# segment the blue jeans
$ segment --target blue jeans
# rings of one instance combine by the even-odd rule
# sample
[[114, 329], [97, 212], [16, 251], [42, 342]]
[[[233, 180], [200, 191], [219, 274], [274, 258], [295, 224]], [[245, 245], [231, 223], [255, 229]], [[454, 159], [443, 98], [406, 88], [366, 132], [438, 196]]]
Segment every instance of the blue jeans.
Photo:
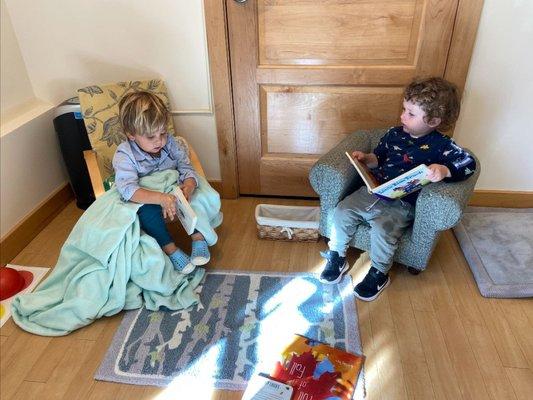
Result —
[[146, 204], [139, 208], [138, 213], [141, 229], [156, 240], [161, 247], [162, 247], [174, 241], [173, 240], [166, 226], [162, 212], [162, 208], [160, 205]]

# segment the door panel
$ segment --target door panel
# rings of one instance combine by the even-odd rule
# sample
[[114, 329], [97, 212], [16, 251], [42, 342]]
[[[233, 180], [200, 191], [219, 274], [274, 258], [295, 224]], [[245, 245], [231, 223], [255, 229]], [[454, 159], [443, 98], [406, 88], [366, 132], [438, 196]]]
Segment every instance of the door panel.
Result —
[[402, 96], [403, 88], [372, 88], [341, 86], [336, 87], [322, 86], [261, 86], [260, 93], [261, 114], [262, 152], [263, 156], [275, 153], [318, 155], [326, 153], [349, 133], [357, 129], [370, 129], [376, 126], [391, 126], [397, 122], [397, 116], [401, 110], [398, 106]]
[[227, 0], [230, 57], [234, 98], [237, 150], [240, 192], [244, 194], [314, 195], [307, 178], [309, 169], [316, 160], [351, 132], [360, 129], [391, 126], [398, 123], [403, 86], [417, 75], [443, 75], [458, 0], [248, 0], [245, 4]]
[[421, 1], [409, 0], [390, 1], [386, 0], [366, 1], [297, 1], [287, 0], [285, 1], [260, 1], [258, 7], [259, 27], [259, 60], [261, 65], [333, 65], [376, 64], [399, 65], [412, 62], [415, 55], [418, 31], [415, 22], [420, 20], [421, 12]]

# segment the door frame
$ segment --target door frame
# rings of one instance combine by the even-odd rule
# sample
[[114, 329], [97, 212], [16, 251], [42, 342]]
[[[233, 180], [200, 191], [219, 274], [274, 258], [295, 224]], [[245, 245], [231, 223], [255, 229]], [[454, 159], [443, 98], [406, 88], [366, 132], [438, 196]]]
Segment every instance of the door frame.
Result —
[[[239, 198], [238, 175], [238, 166], [232, 90], [232, 83], [230, 60], [226, 0], [204, 0], [204, 6], [208, 53], [211, 78], [220, 164], [222, 191], [222, 198]], [[462, 95], [465, 83], [476, 38], [480, 18], [484, 0], [459, 0], [444, 74], [444, 78], [456, 84]]]

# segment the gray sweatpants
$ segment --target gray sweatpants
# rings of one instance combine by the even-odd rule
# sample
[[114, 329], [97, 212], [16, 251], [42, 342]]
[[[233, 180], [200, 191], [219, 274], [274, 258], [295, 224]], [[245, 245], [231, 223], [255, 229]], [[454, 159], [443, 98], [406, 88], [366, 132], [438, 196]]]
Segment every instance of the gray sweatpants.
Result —
[[334, 222], [329, 243], [330, 250], [337, 251], [341, 256], [345, 256], [347, 248], [359, 224], [366, 223], [370, 225], [370, 253], [371, 265], [383, 273], [387, 273], [391, 268], [394, 254], [398, 246], [399, 239], [414, 218], [414, 207], [409, 203], [400, 200], [392, 201], [380, 200], [376, 202], [377, 198], [368, 192], [365, 185], [339, 202], [334, 211]]

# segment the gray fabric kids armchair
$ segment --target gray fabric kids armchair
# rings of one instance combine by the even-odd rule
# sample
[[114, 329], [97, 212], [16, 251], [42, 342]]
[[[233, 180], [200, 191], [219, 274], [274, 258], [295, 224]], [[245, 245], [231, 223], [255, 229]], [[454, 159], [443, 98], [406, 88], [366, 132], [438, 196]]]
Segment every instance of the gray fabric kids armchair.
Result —
[[[441, 182], [428, 185], [423, 188], [417, 200], [414, 222], [401, 239], [394, 261], [406, 265], [413, 274], [425, 269], [441, 232], [454, 226], [459, 222], [479, 175], [481, 166], [479, 161], [469, 149], [468, 151], [475, 158], [477, 165], [475, 173], [465, 181], [451, 183]], [[363, 184], [357, 173], [345, 155], [345, 151], [351, 152], [357, 150], [371, 152], [388, 129], [378, 129], [366, 131], [359, 131], [347, 136], [344, 140], [317, 161], [310, 171], [310, 183], [320, 198], [320, 233], [329, 239], [331, 231], [333, 211], [338, 202]], [[370, 250], [370, 229], [368, 225], [361, 223], [349, 245], [366, 251]]]

